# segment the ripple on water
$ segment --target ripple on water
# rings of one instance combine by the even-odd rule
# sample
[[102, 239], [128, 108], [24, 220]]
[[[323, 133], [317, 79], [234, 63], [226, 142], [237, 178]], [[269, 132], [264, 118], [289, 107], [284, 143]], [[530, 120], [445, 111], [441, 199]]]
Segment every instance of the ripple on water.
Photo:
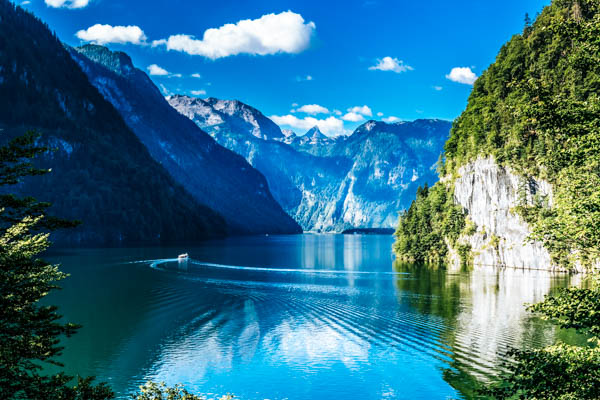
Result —
[[[415, 302], [433, 304], [447, 300], [436, 292], [400, 290], [394, 285], [400, 282], [419, 284], [419, 277], [411, 272], [248, 267], [193, 261], [180, 263], [175, 259], [158, 259], [144, 262], [168, 279], [176, 279], [179, 283], [158, 284], [153, 290], [152, 310], [159, 325], [162, 314], [177, 315], [176, 320], [136, 384], [148, 378], [183, 383], [201, 392], [208, 387], [215, 391], [228, 385], [235, 391], [235, 382], [269, 382], [262, 385], [250, 384], [248, 389], [256, 390], [256, 397], [246, 393], [245, 398], [258, 398], [264, 385], [272, 388], [282, 386], [300, 376], [309, 377], [326, 376], [334, 371], [343, 371], [358, 382], [378, 375], [382, 385], [380, 397], [407, 397], [400, 394], [397, 382], [412, 382], [411, 398], [427, 398], [427, 391], [418, 392], [415, 379], [429, 380], [442, 388], [442, 370], [460, 376], [459, 370], [481, 378], [488, 378], [498, 373], [503, 351], [519, 341], [519, 334], [508, 326], [491, 328], [481, 323], [471, 323], [468, 305], [461, 305], [452, 318], [416, 309], [412, 306]], [[450, 396], [461, 397], [451, 389], [438, 389]], [[493, 346], [485, 347], [488, 334], [493, 336]], [[351, 390], [349, 386], [336, 388], [341, 394]], [[447, 274], [453, 279], [462, 279], [462, 274]], [[227, 377], [234, 373], [238, 379], [230, 382]], [[315, 380], [314, 385], [326, 383]]]

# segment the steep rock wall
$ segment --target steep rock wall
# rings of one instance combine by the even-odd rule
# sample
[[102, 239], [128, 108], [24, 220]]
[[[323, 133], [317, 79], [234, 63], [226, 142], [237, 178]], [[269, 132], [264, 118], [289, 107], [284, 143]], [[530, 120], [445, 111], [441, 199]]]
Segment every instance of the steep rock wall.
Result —
[[[471, 234], [462, 234], [458, 243], [471, 245], [472, 264], [548, 270], [560, 270], [561, 268], [553, 263], [549, 253], [540, 242], [528, 240], [531, 230], [527, 223], [512, 210], [524, 200], [531, 204], [535, 195], [544, 197], [551, 207], [553, 194], [551, 185], [547, 181], [531, 178], [527, 180], [510, 169], [498, 165], [493, 158], [481, 158], [460, 168], [458, 177], [454, 182], [454, 199], [466, 212], [468, 217], [475, 225], [476, 231]], [[457, 251], [451, 249], [450, 256], [453, 263], [460, 263]]]

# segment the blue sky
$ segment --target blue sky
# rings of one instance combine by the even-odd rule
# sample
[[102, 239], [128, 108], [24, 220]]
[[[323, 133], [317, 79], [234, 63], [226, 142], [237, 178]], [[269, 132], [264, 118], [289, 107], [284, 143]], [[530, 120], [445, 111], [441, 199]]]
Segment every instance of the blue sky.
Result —
[[155, 73], [151, 77], [164, 92], [240, 100], [257, 108], [284, 127], [302, 133], [316, 123], [328, 135], [348, 133], [367, 119], [410, 120], [421, 118], [455, 119], [465, 107], [474, 76], [478, 76], [494, 59], [501, 45], [522, 29], [525, 12], [534, 17], [550, 0], [456, 1], [431, 0], [426, 2], [397, 0], [293, 1], [254, 0], [250, 1], [134, 0], [30, 0], [16, 2], [31, 10], [52, 28], [63, 41], [71, 45], [95, 42], [129, 53], [137, 67]]

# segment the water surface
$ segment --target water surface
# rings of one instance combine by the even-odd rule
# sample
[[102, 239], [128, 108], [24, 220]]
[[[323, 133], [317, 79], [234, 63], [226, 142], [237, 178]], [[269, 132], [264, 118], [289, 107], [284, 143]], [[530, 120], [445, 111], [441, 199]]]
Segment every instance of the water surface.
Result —
[[[69, 320], [83, 324], [81, 331], [68, 341], [64, 359], [70, 371], [105, 379], [123, 397], [147, 379], [184, 384], [192, 391], [212, 397], [230, 392], [242, 399], [433, 399], [470, 398], [476, 382], [485, 382], [498, 374], [507, 349], [513, 346], [521, 348], [544, 346], [559, 338], [569, 341], [579, 340], [567, 332], [559, 331], [525, 311], [524, 304], [538, 301], [556, 288], [579, 283], [580, 277], [536, 271], [482, 269], [459, 271], [395, 263], [391, 252], [392, 236], [330, 235], [303, 235], [238, 238], [209, 242], [197, 247], [70, 250], [55, 251], [50, 258], [61, 263], [72, 276], [63, 283], [64, 289], [52, 297]], [[183, 264], [173, 258], [186, 251], [192, 259]]]

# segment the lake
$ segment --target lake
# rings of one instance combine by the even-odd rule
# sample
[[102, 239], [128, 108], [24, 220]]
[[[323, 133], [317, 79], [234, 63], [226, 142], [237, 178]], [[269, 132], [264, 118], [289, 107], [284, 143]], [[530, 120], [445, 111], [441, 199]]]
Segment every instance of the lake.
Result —
[[[470, 398], [474, 386], [499, 374], [507, 349], [545, 346], [558, 338], [571, 342], [583, 340], [570, 332], [560, 331], [527, 312], [523, 303], [533, 303], [560, 287], [581, 284], [582, 276], [510, 269], [476, 268], [469, 270], [454, 270], [396, 263], [391, 251], [393, 237], [376, 235], [305, 235], [232, 238], [185, 247], [54, 250], [47, 259], [62, 263], [62, 269], [72, 275], [61, 284], [65, 288], [49, 298], [69, 320], [84, 326], [68, 343], [63, 359], [69, 372], [95, 376], [109, 383], [120, 396], [126, 396], [148, 379], [183, 384], [191, 391], [212, 398], [231, 392], [241, 399], [437, 399]], [[191, 260], [180, 263], [175, 258], [186, 251]]]

